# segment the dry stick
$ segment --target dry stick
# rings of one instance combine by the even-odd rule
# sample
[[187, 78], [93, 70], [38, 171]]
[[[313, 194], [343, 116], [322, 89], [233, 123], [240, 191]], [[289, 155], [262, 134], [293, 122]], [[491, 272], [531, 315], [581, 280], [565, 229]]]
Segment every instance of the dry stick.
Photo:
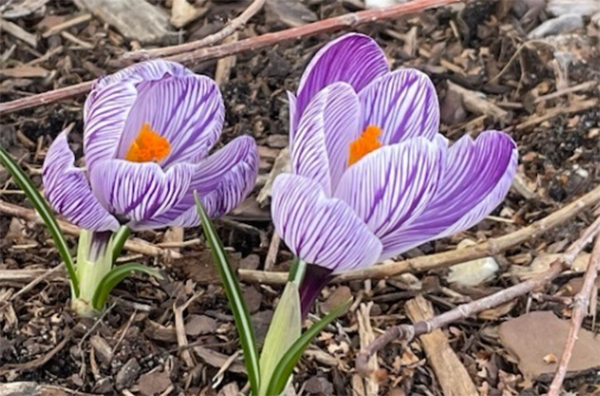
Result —
[[498, 306], [530, 292], [548, 283], [562, 272], [563, 268], [571, 266], [577, 256], [583, 249], [600, 231], [600, 217], [587, 228], [579, 239], [575, 241], [561, 257], [553, 262], [548, 270], [536, 277], [481, 299], [460, 306], [431, 319], [410, 325], [393, 326], [380, 336], [365, 349], [359, 353], [356, 359], [356, 369], [365, 376], [369, 374], [367, 363], [370, 357], [394, 340], [399, 339], [409, 341], [420, 335], [428, 333], [458, 320], [466, 318], [488, 309]]
[[491, 239], [473, 247], [427, 256], [423, 256], [403, 261], [386, 263], [361, 270], [347, 272], [336, 277], [334, 281], [344, 281], [371, 278], [383, 278], [407, 272], [422, 272], [498, 254], [507, 249], [531, 239], [535, 238], [571, 218], [583, 210], [600, 202], [600, 185], [588, 193], [557, 211], [530, 225], [517, 231], [501, 237]]
[[[397, 18], [404, 15], [421, 12], [428, 9], [460, 2], [463, 0], [415, 0], [408, 3], [404, 3], [385, 8], [368, 10], [344, 15], [293, 28], [278, 32], [266, 34], [236, 42], [223, 44], [218, 46], [196, 50], [189, 53], [183, 53], [166, 59], [183, 63], [195, 63], [219, 58], [250, 50], [255, 50], [271, 46], [287, 40], [293, 40], [308, 36], [327, 32], [346, 27], [353, 27], [374, 21]], [[55, 102], [85, 93], [91, 88], [93, 81], [89, 81], [73, 86], [63, 88], [0, 104], [0, 115]]]
[[[180, 253], [174, 252], [166, 249], [162, 249], [144, 241], [132, 239], [126, 242], [124, 248], [129, 251], [143, 254], [148, 256], [159, 257], [165, 257], [178, 258], [182, 257]], [[2, 201], [0, 201], [0, 213], [4, 213], [11, 216], [22, 218], [28, 221], [32, 221], [41, 225], [46, 225], [36, 211]], [[78, 236], [80, 231], [79, 227], [65, 221], [57, 220], [59, 227], [64, 233], [75, 236]]]
[[249, 20], [263, 8], [266, 0], [254, 0], [243, 13], [236, 18], [230, 21], [223, 29], [216, 33], [205, 37], [199, 40], [184, 44], [148, 50], [143, 49], [141, 50], [125, 54], [123, 58], [134, 60], [144, 60], [178, 54], [195, 50], [212, 45], [219, 42], [225, 38], [231, 35], [236, 31], [242, 29]]
[[554, 378], [550, 386], [547, 396], [559, 396], [564, 379], [567, 373], [568, 367], [582, 323], [583, 319], [588, 314], [589, 304], [598, 270], [600, 270], [600, 237], [597, 237], [587, 270], [584, 277], [583, 285], [580, 291], [574, 298], [574, 306], [571, 319], [571, 324], [564, 349]]
[[[372, 278], [384, 278], [407, 272], [418, 273], [449, 266], [459, 263], [498, 254], [505, 250], [536, 237], [565, 222], [584, 210], [600, 202], [600, 185], [594, 189], [568, 205], [527, 227], [499, 238], [494, 238], [473, 247], [396, 262], [386, 263], [355, 271], [344, 273], [334, 278], [333, 282], [339, 282]], [[249, 283], [284, 284], [287, 280], [287, 273], [240, 269], [238, 273], [241, 280]], [[180, 258], [181, 254], [164, 249], [144, 241], [132, 239], [126, 242], [125, 249], [129, 251], [155, 257], [163, 257]], [[42, 220], [34, 210], [21, 207], [0, 200], [0, 212], [44, 225]], [[75, 236], [79, 235], [79, 228], [69, 223], [58, 220], [59, 226], [63, 232]]]

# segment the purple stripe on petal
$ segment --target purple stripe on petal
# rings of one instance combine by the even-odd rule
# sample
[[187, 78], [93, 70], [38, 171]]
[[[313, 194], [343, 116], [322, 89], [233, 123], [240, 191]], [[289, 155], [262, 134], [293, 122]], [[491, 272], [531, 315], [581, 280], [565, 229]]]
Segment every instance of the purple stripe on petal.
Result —
[[370, 153], [347, 170], [342, 177], [334, 196], [345, 201], [368, 226], [371, 231], [381, 239], [385, 250], [386, 238], [407, 223], [418, 217], [425, 209], [437, 186], [440, 175], [441, 154], [435, 144], [423, 138], [414, 138], [398, 144], [383, 147]]
[[243, 136], [235, 139], [223, 148], [212, 155], [199, 164], [194, 166], [194, 173], [187, 193], [170, 211], [149, 220], [140, 226], [156, 227], [160, 224], [187, 227], [196, 226], [200, 223], [196, 210], [193, 192], [197, 192], [203, 203], [208, 215], [212, 218], [218, 218], [232, 210], [252, 191], [257, 177], [259, 160], [255, 140], [248, 136]]
[[169, 154], [162, 163], [163, 167], [167, 167], [173, 164], [181, 162], [190, 162], [194, 163], [204, 158], [220, 136], [224, 117], [224, 107], [221, 95], [214, 81], [206, 76], [189, 75], [181, 78], [171, 78], [139, 85], [140, 93], [132, 108], [119, 144], [118, 157], [123, 159], [131, 144], [138, 134], [144, 123], [149, 123], [152, 130], [167, 139], [171, 145]]
[[182, 77], [193, 74], [192, 72], [179, 63], [157, 59], [136, 64], [130, 66], [110, 75], [102, 77], [95, 83], [93, 89], [101, 89], [113, 84], [122, 82], [126, 80], [131, 80], [136, 83], [143, 81], [151, 81], [160, 80], [166, 77]]
[[119, 223], [110, 213], [103, 208], [93, 194], [83, 171], [74, 166], [74, 156], [68, 145], [67, 135], [65, 131], [58, 136], [49, 149], [43, 165], [43, 181], [46, 197], [53, 208], [71, 222], [82, 228], [95, 231], [116, 231], [119, 227]]
[[353, 90], [348, 84], [340, 82], [328, 86], [317, 94], [306, 109], [300, 120], [298, 128], [291, 147], [292, 168], [294, 173], [308, 177], [319, 182], [323, 187], [326, 194], [330, 195], [337, 182], [347, 165], [350, 142], [359, 136], [358, 123], [360, 110], [357, 96]]
[[87, 168], [91, 169], [100, 161], [115, 157], [119, 140], [128, 117], [131, 108], [137, 97], [137, 90], [132, 82], [121, 82], [109, 86], [99, 91], [92, 91], [86, 102], [84, 114], [84, 150]]
[[287, 91], [288, 102], [289, 124], [289, 141], [291, 146], [293, 143], [297, 127], [298, 120], [297, 119], [298, 114], [297, 113], [297, 100], [295, 96], [291, 91]]
[[390, 72], [384, 53], [375, 41], [366, 35], [351, 33], [342, 36], [328, 44], [318, 51], [307, 67], [302, 76], [299, 85], [297, 114], [301, 116], [311, 100], [319, 91], [328, 85], [337, 82], [348, 82], [357, 92], [376, 78]]
[[131, 228], [136, 230], [139, 223], [167, 212], [183, 198], [189, 189], [193, 171], [193, 165], [187, 164], [178, 164], [173, 166], [165, 172], [157, 163], [135, 163], [117, 159], [113, 160], [106, 160], [90, 171], [90, 178], [92, 189], [102, 206], [115, 215], [127, 219]]
[[359, 94], [364, 111], [362, 125], [363, 129], [370, 125], [374, 125], [382, 129], [383, 133], [382, 142], [387, 145], [397, 143], [403, 140], [420, 136], [432, 140], [438, 132], [439, 124], [439, 106], [435, 88], [429, 78], [422, 72], [412, 69], [400, 69], [374, 81], [362, 90]]
[[378, 239], [356, 215], [346, 203], [336, 198], [327, 198], [320, 184], [315, 181], [299, 175], [281, 174], [274, 182], [272, 193], [272, 216], [275, 229], [293, 253], [306, 262], [330, 269], [335, 273], [375, 264], [381, 252], [381, 244]]
[[469, 136], [463, 137], [448, 150], [438, 189], [425, 210], [417, 219], [384, 241], [386, 248], [382, 259], [391, 257], [430, 240], [441, 238], [469, 228], [481, 221], [497, 206], [501, 203], [508, 191], [516, 172], [518, 155], [514, 141], [506, 134], [496, 131], [483, 132], [474, 142]]
[[190, 71], [180, 64], [161, 60], [153, 60], [131, 66], [111, 75], [100, 78], [94, 85], [90, 94], [86, 100], [84, 108], [84, 121], [85, 125], [84, 140], [84, 151], [86, 159], [86, 164], [89, 170], [99, 161], [114, 158], [117, 154], [117, 148], [131, 109], [138, 96], [138, 85], [170, 77], [182, 77], [191, 75]]

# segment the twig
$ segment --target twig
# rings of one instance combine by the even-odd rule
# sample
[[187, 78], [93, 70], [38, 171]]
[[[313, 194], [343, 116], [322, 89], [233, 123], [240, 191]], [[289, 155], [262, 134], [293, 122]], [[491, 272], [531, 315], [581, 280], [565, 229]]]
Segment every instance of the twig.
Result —
[[[181, 254], [179, 253], [159, 248], [154, 245], [141, 240], [131, 239], [126, 242], [124, 248], [129, 251], [143, 254], [147, 256], [161, 257], [182, 258]], [[0, 201], [0, 212], [9, 215], [22, 218], [28, 221], [32, 221], [38, 224], [44, 225], [43, 221], [34, 210], [25, 208], [2, 201]], [[65, 221], [58, 220], [58, 224], [60, 228], [64, 233], [75, 236], [79, 235], [80, 229], [76, 226]]]
[[566, 342], [556, 373], [548, 391], [547, 396], [559, 396], [564, 379], [567, 373], [568, 367], [582, 323], [583, 319], [588, 313], [589, 304], [598, 270], [600, 270], [600, 237], [597, 237], [587, 270], [584, 277], [583, 285], [579, 293], [574, 297], [574, 301], [570, 327]]
[[55, 274], [64, 270], [64, 262], [58, 265], [40, 275], [34, 279], [21, 289], [9, 299], [11, 301], [32, 289], [34, 287], [39, 283], [50, 276]]
[[498, 306], [530, 292], [548, 283], [563, 271], [565, 267], [571, 266], [577, 256], [583, 249], [600, 231], [600, 217], [587, 228], [579, 239], [575, 241], [561, 257], [552, 263], [547, 271], [533, 278], [481, 299], [463, 305], [428, 320], [419, 322], [412, 325], [401, 325], [391, 327], [365, 349], [359, 353], [356, 359], [356, 369], [365, 375], [369, 374], [367, 363], [369, 358], [394, 340], [401, 339], [409, 341], [420, 335], [428, 333], [458, 320], [466, 318], [488, 309]]
[[570, 219], [583, 210], [600, 202], [600, 185], [588, 193], [557, 211], [538, 221], [522, 229], [504, 236], [491, 239], [484, 243], [468, 248], [427, 256], [423, 256], [404, 261], [386, 263], [361, 270], [347, 272], [335, 277], [334, 281], [344, 281], [371, 278], [384, 278], [407, 272], [423, 272], [464, 262], [498, 254], [507, 249], [539, 236]]
[[[425, 10], [461, 2], [461, 0], [414, 0], [414, 1], [380, 9], [375, 9], [351, 13], [278, 32], [270, 33], [236, 42], [228, 43], [218, 46], [200, 49], [187, 53], [177, 54], [166, 59], [183, 63], [196, 63], [219, 58], [250, 50], [256, 50], [274, 45], [284, 41], [299, 39], [304, 37], [337, 30], [345, 27], [350, 28], [380, 20], [394, 19], [404, 15], [421, 12]], [[0, 104], [0, 115], [55, 102], [85, 93], [90, 89], [94, 81], [91, 81], [31, 96]]]
[[91, 88], [95, 80], [92, 80], [74, 85], [49, 91], [39, 94], [30, 96], [4, 103], [0, 103], [0, 115], [7, 114], [21, 110], [45, 105], [57, 102], [61, 100], [77, 96], [88, 92]]
[[219, 42], [232, 34], [238, 30], [243, 28], [248, 21], [263, 8], [266, 0], [254, 0], [246, 9], [245, 11], [236, 18], [230, 21], [223, 29], [216, 33], [205, 37], [199, 40], [184, 44], [148, 50], [144, 49], [137, 51], [124, 54], [124, 59], [137, 60], [144, 60], [173, 55], [195, 50], [212, 45]]
[[72, 336], [72, 332], [68, 332], [64, 337], [59, 344], [58, 344], [47, 353], [33, 360], [23, 363], [14, 363], [4, 364], [0, 370], [0, 374], [2, 375], [12, 370], [17, 371], [26, 372], [34, 370], [47, 363], [51, 359], [59, 352], [63, 349], [70, 340]]
[[[385, 278], [408, 272], [417, 273], [450, 266], [456, 264], [488, 256], [496, 255], [507, 249], [539, 236], [572, 218], [582, 211], [600, 202], [600, 185], [594, 189], [568, 205], [540, 220], [520, 230], [498, 238], [491, 239], [484, 243], [468, 248], [410, 259], [404, 261], [384, 263], [361, 270], [351, 271], [341, 274], [334, 278], [332, 282], [343, 282], [352, 280], [375, 279]], [[287, 273], [239, 269], [238, 273], [241, 280], [248, 283], [283, 284], [287, 281]], [[125, 249], [129, 251], [155, 257], [163, 257], [182, 258], [181, 254], [175, 253], [144, 241], [133, 239], [126, 242]], [[0, 212], [40, 224], [44, 224], [34, 210], [21, 207], [0, 200]], [[59, 219], [58, 223], [61, 230], [70, 235], [79, 235], [79, 228]]]
[[279, 250], [281, 239], [277, 232], [274, 230], [265, 260], [264, 265], [264, 271], [271, 271], [276, 261]]
[[187, 309], [189, 305], [203, 294], [203, 291], [195, 294], [186, 302], [180, 306], [173, 304], [173, 310], [175, 318], [175, 322], [176, 334], [179, 348], [183, 348], [181, 352], [181, 356], [183, 360], [186, 364], [187, 368], [192, 368], [196, 366], [196, 363], [193, 356], [189, 350], [185, 348], [188, 344], [187, 338], [185, 332], [185, 325], [183, 317], [183, 312]]

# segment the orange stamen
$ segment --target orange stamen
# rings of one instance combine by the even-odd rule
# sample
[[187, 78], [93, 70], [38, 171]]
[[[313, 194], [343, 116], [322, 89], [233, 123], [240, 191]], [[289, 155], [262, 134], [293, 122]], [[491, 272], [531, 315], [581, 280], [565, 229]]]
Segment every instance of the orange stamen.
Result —
[[170, 152], [170, 145], [167, 139], [159, 135], [158, 133], [151, 129], [150, 124], [146, 122], [142, 126], [137, 136], [130, 146], [125, 157], [126, 161], [137, 162], [147, 162], [154, 161], [159, 162], [165, 158]]
[[348, 166], [352, 165], [369, 153], [381, 147], [382, 145], [378, 139], [382, 132], [379, 127], [372, 125], [368, 125], [359, 137], [350, 144], [349, 151]]

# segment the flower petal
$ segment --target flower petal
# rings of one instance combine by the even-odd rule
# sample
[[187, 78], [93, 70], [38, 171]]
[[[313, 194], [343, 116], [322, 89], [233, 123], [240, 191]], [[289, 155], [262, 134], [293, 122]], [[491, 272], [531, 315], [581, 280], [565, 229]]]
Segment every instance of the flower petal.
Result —
[[138, 96], [138, 90], [136, 86], [143, 81], [155, 81], [166, 77], [191, 75], [190, 71], [180, 64], [159, 60], [155, 60], [134, 65], [124, 69], [114, 74], [100, 78], [94, 85], [90, 94], [86, 100], [84, 108], [84, 122], [85, 126], [84, 141], [84, 150], [87, 168], [91, 169], [99, 160], [115, 158], [119, 142], [131, 109]]
[[306, 262], [330, 269], [337, 273], [343, 271], [373, 265], [379, 256], [382, 248], [381, 243], [346, 203], [336, 198], [328, 198], [319, 184], [313, 180], [298, 175], [282, 174], [274, 182], [272, 194], [272, 216], [275, 229], [293, 253]]
[[116, 216], [124, 218], [132, 229], [137, 229], [139, 223], [160, 215], [170, 210], [188, 192], [193, 172], [193, 164], [177, 164], [165, 172], [158, 164], [152, 162], [137, 163], [116, 159], [102, 161], [90, 173], [90, 178], [92, 190], [105, 208]]
[[353, 89], [347, 83], [339, 82], [330, 85], [319, 92], [310, 103], [300, 120], [297, 132], [291, 144], [292, 169], [295, 173], [315, 180], [321, 184], [327, 195], [331, 195], [331, 192], [347, 165], [350, 143], [359, 136], [358, 123], [360, 111], [358, 98]]
[[364, 112], [362, 125], [363, 129], [370, 125], [375, 125], [383, 130], [382, 143], [387, 145], [397, 143], [406, 139], [421, 136], [430, 140], [434, 138], [439, 128], [439, 106], [435, 88], [428, 76], [418, 70], [410, 69], [400, 69], [374, 81], [359, 93]]
[[415, 138], [395, 145], [383, 147], [369, 154], [352, 166], [344, 173], [334, 196], [345, 201], [368, 226], [371, 231], [381, 239], [385, 253], [389, 236], [423, 212], [434, 193], [439, 179], [442, 156], [435, 144], [423, 138]]
[[127, 80], [136, 82], [160, 80], [167, 77], [182, 77], [194, 74], [188, 69], [179, 63], [158, 59], [156, 59], [135, 64], [110, 75], [99, 78], [92, 89], [98, 89]]
[[164, 225], [187, 227], [197, 226], [200, 222], [195, 205], [194, 190], [197, 192], [209, 217], [218, 218], [232, 210], [251, 192], [254, 187], [258, 171], [259, 159], [255, 141], [249, 136], [243, 136], [235, 139], [223, 148], [194, 167], [194, 171], [188, 192], [171, 210], [144, 223], [155, 228]]
[[441, 238], [467, 229], [484, 219], [494, 208], [500, 204], [508, 192], [517, 169], [518, 155], [514, 141], [506, 134], [496, 131], [483, 132], [474, 142], [469, 136], [465, 136], [455, 143], [449, 150], [441, 176], [439, 187], [426, 208], [417, 219], [387, 240], [386, 250], [389, 254], [381, 259], [394, 256], [430, 240]]
[[131, 144], [138, 134], [144, 123], [149, 123], [150, 128], [169, 141], [170, 145], [170, 153], [162, 162], [162, 167], [167, 167], [172, 164], [182, 162], [190, 162], [194, 163], [204, 158], [220, 136], [224, 118], [224, 107], [221, 95], [214, 81], [206, 76], [191, 75], [179, 78], [170, 78], [158, 81], [141, 83], [138, 87], [140, 93], [132, 108], [119, 144], [118, 158], [124, 158]]
[[351, 33], [342, 36], [328, 44], [317, 52], [305, 70], [301, 78], [298, 89], [298, 105], [297, 114], [301, 116], [308, 104], [318, 91], [335, 82], [348, 82], [357, 92], [377, 77], [384, 75], [390, 71], [385, 56], [382, 50], [374, 40], [363, 34]]
[[292, 143], [294, 138], [298, 122], [297, 118], [298, 114], [297, 113], [297, 99], [295, 95], [291, 92], [287, 90], [288, 104], [289, 128], [289, 138], [290, 144]]
[[83, 171], [74, 166], [74, 154], [69, 148], [66, 132], [62, 132], [55, 140], [49, 149], [43, 165], [43, 182], [45, 189], [45, 194], [51, 206], [68, 220], [74, 224], [82, 228], [95, 231], [116, 231], [119, 227], [119, 221], [103, 208], [93, 194]]

